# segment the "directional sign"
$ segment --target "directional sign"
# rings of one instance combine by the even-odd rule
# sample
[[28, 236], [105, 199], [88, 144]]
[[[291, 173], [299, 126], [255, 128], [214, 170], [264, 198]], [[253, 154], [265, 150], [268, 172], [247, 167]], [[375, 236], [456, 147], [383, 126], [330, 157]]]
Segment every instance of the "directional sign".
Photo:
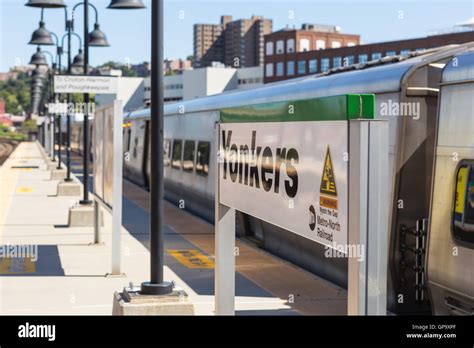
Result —
[[117, 94], [118, 82], [117, 77], [109, 76], [91, 76], [77, 75], [73, 76], [65, 75], [56, 75], [54, 78], [54, 89], [55, 93], [82, 93], [105, 94]]

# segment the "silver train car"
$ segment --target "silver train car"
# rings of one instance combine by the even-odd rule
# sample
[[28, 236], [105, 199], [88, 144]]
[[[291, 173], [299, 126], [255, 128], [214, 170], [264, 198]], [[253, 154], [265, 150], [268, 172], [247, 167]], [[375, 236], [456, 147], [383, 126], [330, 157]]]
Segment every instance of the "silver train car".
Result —
[[[372, 93], [376, 95], [376, 118], [389, 120], [389, 163], [390, 215], [388, 281], [388, 309], [395, 314], [472, 314], [474, 306], [474, 274], [466, 271], [474, 264], [474, 111], [474, 44], [448, 46], [412, 54], [408, 57], [387, 57], [380, 60], [329, 71], [328, 73], [266, 85], [262, 88], [239, 92], [231, 92], [204, 98], [165, 105], [164, 156], [165, 196], [171, 203], [183, 205], [188, 210], [211, 222], [214, 218], [214, 169], [216, 154], [214, 131], [220, 109], [245, 105], [355, 93]], [[245, 214], [238, 213], [238, 235], [258, 244], [261, 248], [341, 286], [347, 287], [347, 258], [324, 258], [324, 246]], [[149, 187], [150, 169], [149, 109], [129, 113], [124, 119], [124, 150], [128, 159], [124, 162], [124, 176], [145, 187]], [[82, 126], [78, 124], [73, 127], [77, 137]], [[403, 106], [404, 114], [394, 109], [394, 105]]]

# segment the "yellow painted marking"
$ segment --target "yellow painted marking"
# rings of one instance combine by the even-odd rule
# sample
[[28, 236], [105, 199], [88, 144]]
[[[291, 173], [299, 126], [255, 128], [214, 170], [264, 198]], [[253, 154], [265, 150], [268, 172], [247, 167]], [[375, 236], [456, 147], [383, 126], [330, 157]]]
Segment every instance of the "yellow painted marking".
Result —
[[21, 187], [17, 189], [17, 193], [30, 193], [34, 190], [30, 187]]
[[458, 172], [456, 184], [455, 201], [455, 213], [463, 214], [464, 212], [465, 201], [467, 181], [468, 175], [468, 167], [461, 167]]
[[24, 258], [24, 273], [35, 273], [36, 271], [36, 262], [33, 262], [30, 258], [26, 258], [25, 260]]
[[0, 258], [0, 274], [15, 274], [32, 273], [36, 273], [36, 263], [29, 258]]
[[197, 268], [212, 269], [214, 268], [214, 262], [208, 257], [203, 254], [197, 250], [167, 250], [167, 252], [178, 260], [182, 264], [188, 268], [193, 269]]
[[0, 261], [0, 274], [8, 274], [9, 264], [10, 259], [5, 258], [1, 258]]

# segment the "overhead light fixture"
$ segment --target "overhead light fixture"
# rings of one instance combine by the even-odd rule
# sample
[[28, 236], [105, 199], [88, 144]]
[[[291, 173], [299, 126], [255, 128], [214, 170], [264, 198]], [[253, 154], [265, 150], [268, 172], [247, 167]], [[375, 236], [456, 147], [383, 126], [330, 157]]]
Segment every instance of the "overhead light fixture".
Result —
[[73, 62], [71, 66], [75, 68], [83, 68], [84, 66], [84, 54], [82, 50], [83, 49], [79, 49], [79, 53], [74, 57]]
[[52, 34], [45, 28], [45, 24], [42, 20], [39, 23], [39, 28], [34, 31], [30, 40], [29, 44], [34, 45], [54, 45]]
[[113, 9], [141, 9], [145, 8], [145, 6], [142, 2], [141, 0], [112, 0], [108, 7], [106, 8]]
[[66, 7], [66, 4], [64, 4], [63, 0], [30, 0], [24, 5], [27, 6], [31, 7], [48, 8], [62, 8]]
[[100, 24], [96, 23], [95, 22], [94, 29], [89, 35], [89, 46], [100, 47], [105, 47], [109, 46], [109, 44], [105, 35], [100, 29]]
[[48, 66], [48, 64], [46, 58], [46, 57], [43, 52], [42, 53], [40, 47], [38, 47], [37, 50], [37, 52], [33, 54], [29, 63], [30, 64], [38, 66]]

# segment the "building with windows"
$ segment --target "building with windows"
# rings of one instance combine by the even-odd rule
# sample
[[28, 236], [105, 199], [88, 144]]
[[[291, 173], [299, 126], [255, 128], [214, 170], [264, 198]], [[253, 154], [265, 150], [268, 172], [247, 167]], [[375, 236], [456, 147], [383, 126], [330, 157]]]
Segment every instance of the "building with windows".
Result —
[[308, 61], [297, 58], [303, 53], [324, 50], [331, 48], [352, 47], [358, 45], [360, 41], [359, 35], [345, 34], [341, 33], [339, 26], [334, 26], [311, 24], [303, 24], [301, 29], [287, 28], [278, 31], [265, 36], [265, 81], [270, 82], [317, 72], [319, 61], [315, 60]]
[[221, 20], [219, 24], [194, 24], [194, 67], [206, 67], [211, 66], [213, 62], [221, 62], [228, 66], [236, 68], [259, 66], [263, 66], [264, 58], [264, 36], [272, 32], [272, 20], [264, 18], [260, 16], [253, 16], [249, 19], [241, 19], [233, 21], [231, 16], [221, 16]]
[[184, 70], [187, 70], [192, 69], [192, 63], [190, 60], [176, 59], [165, 59], [164, 62], [164, 71], [165, 75], [181, 74]]
[[[452, 44], [459, 44], [474, 41], [474, 29], [466, 29], [462, 31], [439, 35], [434, 35], [420, 38], [369, 44], [359, 44], [359, 36], [342, 34], [340, 37], [334, 36], [337, 32], [335, 28], [332, 36], [328, 36], [324, 39], [320, 38], [321, 27], [318, 31], [307, 36], [308, 30], [291, 30], [287, 29], [265, 36], [265, 55], [264, 82], [269, 83], [324, 72], [330, 69], [379, 59], [387, 56], [402, 55], [407, 55], [412, 51], [427, 49]], [[340, 41], [334, 45], [333, 41]]]

